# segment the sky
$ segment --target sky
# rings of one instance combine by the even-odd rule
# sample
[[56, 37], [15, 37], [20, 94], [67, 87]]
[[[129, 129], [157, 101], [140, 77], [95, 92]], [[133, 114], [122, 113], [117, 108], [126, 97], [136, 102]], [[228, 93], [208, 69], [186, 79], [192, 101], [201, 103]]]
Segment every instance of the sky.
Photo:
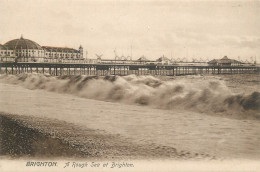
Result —
[[77, 0], [26, 0], [0, 0], [0, 44], [3, 44], [10, 40], [20, 38], [21, 34], [26, 39], [30, 39], [42, 45], [78, 48], [81, 44], [84, 49], [84, 57], [88, 51], [87, 58], [96, 58], [96, 54], [103, 54], [102, 58], [107, 59], [115, 59], [114, 49], [118, 56], [131, 56], [136, 59], [143, 55], [152, 60], [159, 58], [163, 55], [169, 58], [206, 59], [222, 58], [225, 55], [233, 59], [250, 60], [251, 57], [260, 61], [260, 1], [215, 1], [211, 0], [205, 1], [169, 1], [139, 0], [141, 1], [119, 0], [97, 1]]

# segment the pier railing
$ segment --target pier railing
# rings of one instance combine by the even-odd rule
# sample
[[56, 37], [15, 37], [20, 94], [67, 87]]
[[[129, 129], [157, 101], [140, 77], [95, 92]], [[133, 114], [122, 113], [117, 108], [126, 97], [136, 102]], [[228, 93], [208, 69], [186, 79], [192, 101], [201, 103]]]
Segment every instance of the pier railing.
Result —
[[52, 75], [56, 76], [63, 75], [97, 75], [101, 76], [112, 75], [128, 75], [132, 74], [139, 75], [156, 75], [175, 76], [184, 75], [207, 74], [246, 74], [260, 74], [260, 66], [209, 66], [175, 65], [165, 65], [143, 64], [90, 64], [54, 63], [37, 63], [21, 62], [17, 63], [9, 62], [0, 63], [0, 74], [10, 74], [33, 73], [39, 73]]

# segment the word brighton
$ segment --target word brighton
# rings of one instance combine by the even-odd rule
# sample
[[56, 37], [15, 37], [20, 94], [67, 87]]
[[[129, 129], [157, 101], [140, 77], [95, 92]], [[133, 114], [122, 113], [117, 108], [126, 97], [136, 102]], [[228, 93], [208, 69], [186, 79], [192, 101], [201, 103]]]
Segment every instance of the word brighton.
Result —
[[45, 166], [52, 167], [57, 166], [57, 162], [28, 162], [27, 161], [26, 166], [35, 166], [42, 167], [40, 166], [47, 167]]

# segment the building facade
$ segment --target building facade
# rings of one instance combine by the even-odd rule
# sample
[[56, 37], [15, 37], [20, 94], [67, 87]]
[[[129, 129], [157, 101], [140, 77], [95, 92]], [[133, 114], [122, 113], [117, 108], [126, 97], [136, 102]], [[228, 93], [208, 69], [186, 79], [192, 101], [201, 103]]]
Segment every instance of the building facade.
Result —
[[28, 39], [24, 39], [21, 35], [21, 39], [15, 39], [7, 42], [3, 45], [0, 44], [0, 61], [6, 61], [27, 62], [58, 62], [71, 63], [80, 62], [84, 61], [83, 52], [83, 47], [81, 46], [77, 49], [76, 49], [65, 47], [40, 46], [38, 43]]

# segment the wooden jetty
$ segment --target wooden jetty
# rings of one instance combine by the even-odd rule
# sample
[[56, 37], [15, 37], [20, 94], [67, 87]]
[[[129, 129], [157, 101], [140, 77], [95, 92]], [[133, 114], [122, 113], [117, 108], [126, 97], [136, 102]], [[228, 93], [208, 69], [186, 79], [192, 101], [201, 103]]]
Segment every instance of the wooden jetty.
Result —
[[256, 66], [211, 66], [173, 65], [146, 64], [88, 64], [80, 63], [76, 64], [68, 63], [46, 63], [24, 62], [17, 62], [19, 63], [11, 62], [2, 62], [0, 65], [0, 74], [10, 74], [33, 73], [38, 73], [47, 74], [55, 76], [66, 75], [97, 75], [101, 76], [112, 75], [121, 75], [121, 76], [133, 74], [138, 75], [156, 75], [175, 76], [184, 75], [207, 74], [260, 74], [260, 67]]

